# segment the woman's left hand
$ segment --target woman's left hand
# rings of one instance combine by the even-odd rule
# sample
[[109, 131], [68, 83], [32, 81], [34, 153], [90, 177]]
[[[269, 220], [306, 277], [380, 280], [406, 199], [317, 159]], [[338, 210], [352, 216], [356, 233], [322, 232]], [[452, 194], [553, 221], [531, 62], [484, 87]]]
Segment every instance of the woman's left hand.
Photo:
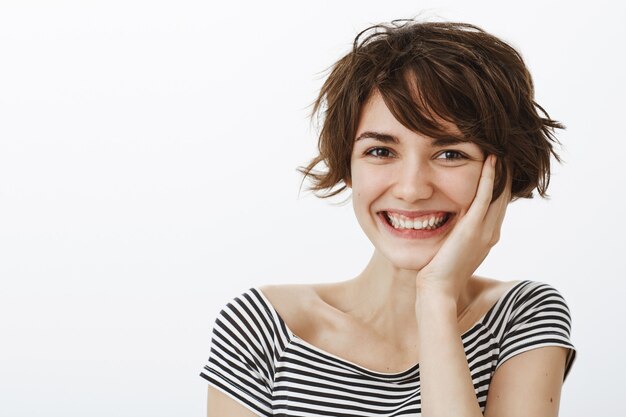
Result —
[[441, 292], [457, 301], [465, 286], [467, 281], [486, 257], [490, 250], [499, 240], [501, 227], [511, 195], [511, 188], [509, 179], [502, 194], [495, 201], [491, 202], [495, 176], [495, 155], [490, 155], [484, 162], [476, 194], [473, 201], [465, 215], [462, 215], [442, 246], [428, 264], [418, 272], [416, 284], [419, 289], [427, 289]]

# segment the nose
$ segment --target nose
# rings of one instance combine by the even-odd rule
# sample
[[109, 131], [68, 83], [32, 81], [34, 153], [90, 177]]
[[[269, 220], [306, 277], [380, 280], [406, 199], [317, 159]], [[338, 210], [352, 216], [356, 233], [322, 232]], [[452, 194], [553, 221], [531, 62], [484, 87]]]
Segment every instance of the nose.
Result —
[[392, 194], [396, 198], [404, 200], [410, 203], [421, 200], [427, 199], [432, 196], [434, 189], [432, 167], [426, 162], [422, 161], [412, 160], [398, 166], [398, 171], [397, 180], [394, 185]]

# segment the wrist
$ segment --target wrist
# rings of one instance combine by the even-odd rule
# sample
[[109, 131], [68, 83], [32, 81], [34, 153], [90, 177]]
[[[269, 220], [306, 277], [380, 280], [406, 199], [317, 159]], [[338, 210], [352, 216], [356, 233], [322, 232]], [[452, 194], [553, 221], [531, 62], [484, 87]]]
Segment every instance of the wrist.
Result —
[[416, 301], [415, 308], [417, 319], [437, 316], [442, 317], [448, 316], [456, 318], [457, 312], [457, 299], [446, 291], [443, 291], [437, 288], [431, 287], [418, 287], [416, 290]]
[[452, 299], [456, 302], [458, 296], [458, 292], [455, 286], [455, 280], [451, 279], [430, 279], [418, 276], [416, 282], [416, 293], [417, 297], [427, 298], [435, 300], [446, 299]]

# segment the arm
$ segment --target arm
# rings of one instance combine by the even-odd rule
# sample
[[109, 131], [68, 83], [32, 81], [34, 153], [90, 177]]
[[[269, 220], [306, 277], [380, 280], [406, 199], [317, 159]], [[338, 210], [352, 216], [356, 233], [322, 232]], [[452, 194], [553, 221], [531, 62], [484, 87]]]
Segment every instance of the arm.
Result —
[[[434, 257], [418, 274], [416, 282], [416, 303], [415, 308], [418, 325], [420, 357], [420, 375], [422, 394], [422, 416], [427, 417], [477, 417], [482, 416], [474, 388], [457, 322], [457, 300], [467, 280], [486, 257], [489, 251], [499, 240], [500, 230], [510, 197], [510, 181], [501, 196], [491, 203], [494, 175], [494, 159], [488, 158], [484, 163], [481, 177], [474, 201]], [[543, 346], [519, 354], [504, 362], [495, 371], [490, 387], [485, 411], [487, 416], [502, 417], [535, 416], [544, 417], [557, 416], [561, 389], [564, 374], [566, 348], [552, 346]], [[519, 319], [517, 332], [521, 332], [523, 319]], [[558, 303], [560, 298], [555, 294], [551, 300]], [[534, 306], [541, 306], [540, 300]], [[522, 332], [515, 337], [523, 336]]]
[[416, 303], [416, 311], [418, 319], [422, 413], [422, 417], [483, 417], [481, 412], [475, 392], [460, 334], [458, 329], [456, 300], [447, 298], [439, 293], [432, 291], [423, 290], [418, 292], [418, 299]]
[[208, 390], [207, 407], [207, 417], [221, 417], [225, 416], [234, 417], [255, 417], [259, 416], [212, 386], [209, 386]]
[[274, 358], [273, 354], [274, 350], [273, 345], [274, 336], [272, 322], [268, 311], [263, 307], [256, 291], [250, 290], [232, 299], [219, 313], [213, 325], [209, 357], [200, 374], [209, 384], [207, 404], [207, 414], [212, 417], [233, 416], [264, 416], [268, 417], [272, 415], [272, 400], [271, 383], [274, 373], [272, 365]]
[[495, 172], [495, 155], [490, 155], [483, 163], [481, 176], [474, 200], [466, 213], [461, 213], [459, 221], [431, 261], [416, 276], [416, 300], [415, 309], [418, 326], [418, 339], [420, 355], [420, 378], [423, 417], [483, 417], [475, 392], [457, 321], [457, 302], [468, 280], [487, 255], [490, 249], [499, 239], [500, 230], [511, 193], [511, 184], [509, 180], [502, 195], [495, 201], [491, 202]]
[[[420, 346], [420, 377], [422, 388], [422, 416], [427, 417], [451, 416], [460, 417], [482, 417], [456, 321], [456, 303], [436, 293], [421, 290], [418, 315], [429, 319], [418, 323]], [[545, 346], [516, 355], [505, 362], [495, 372], [490, 385], [484, 417], [557, 417], [567, 354], [567, 349], [559, 346]]]
[[554, 417], [558, 416], [560, 397], [564, 374], [567, 349], [559, 346], [549, 346], [535, 349], [519, 354], [503, 363], [494, 374], [489, 390], [485, 412], [485, 417], [523, 417], [527, 416], [542, 417]]

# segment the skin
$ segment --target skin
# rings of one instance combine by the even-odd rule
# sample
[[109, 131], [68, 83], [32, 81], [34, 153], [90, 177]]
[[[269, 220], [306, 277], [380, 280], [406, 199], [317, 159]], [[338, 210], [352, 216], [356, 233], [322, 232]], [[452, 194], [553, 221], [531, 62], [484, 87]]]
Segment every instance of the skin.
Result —
[[[379, 322], [378, 331], [383, 335], [392, 323], [404, 323], [404, 329], [394, 329], [393, 335], [405, 335], [406, 341], [397, 343], [408, 345], [415, 340], [416, 320], [415, 316], [416, 274], [431, 261], [471, 204], [478, 186], [484, 159], [483, 151], [475, 143], [464, 143], [449, 147], [435, 147], [427, 136], [411, 131], [396, 120], [378, 93], [374, 92], [363, 107], [356, 136], [360, 136], [365, 132], [382, 133], [396, 137], [399, 141], [399, 145], [382, 144], [374, 139], [366, 138], [355, 142], [351, 159], [351, 180], [346, 181], [352, 190], [353, 205], [356, 217], [361, 227], [375, 247], [375, 252], [365, 270], [349, 284], [355, 307], [359, 315]], [[415, 211], [420, 210], [439, 210], [455, 213], [448, 233], [427, 239], [401, 239], [390, 235], [376, 213], [387, 208]], [[473, 300], [472, 289], [461, 286], [458, 290], [460, 312]], [[445, 157], [444, 150], [452, 150], [463, 153], [467, 159]], [[454, 125], [448, 123], [451, 133], [460, 133]], [[371, 149], [384, 146], [386, 151]]]
[[[361, 326], [355, 334], [364, 334], [365, 327], [379, 340], [384, 340], [392, 356], [377, 354], [373, 357], [406, 357], [409, 365], [419, 358], [423, 417], [453, 416], [458, 417], [481, 417], [460, 335], [465, 327], [458, 318], [484, 291], [473, 274], [497, 242], [511, 195], [509, 183], [500, 197], [491, 203], [495, 172], [495, 157], [486, 157], [475, 143], [465, 143], [442, 147], [434, 146], [430, 138], [407, 129], [394, 118], [378, 93], [374, 92], [363, 108], [357, 131], [357, 138], [365, 132], [375, 132], [395, 136], [400, 144], [383, 144], [370, 138], [356, 141], [351, 158], [351, 180], [346, 182], [352, 189], [354, 210], [359, 223], [375, 248], [374, 254], [363, 272], [354, 279], [335, 284], [327, 288], [336, 298], [328, 304], [307, 305], [306, 311], [319, 311], [328, 316], [328, 324], [344, 321], [346, 316]], [[493, 376], [484, 416], [491, 417], [557, 417], [567, 349], [551, 346], [534, 349], [517, 355], [503, 364]], [[451, 227], [444, 234], [427, 239], [408, 240], [392, 236], [381, 223], [377, 213], [382, 209], [437, 210], [454, 212]], [[228, 415], [241, 417], [255, 415], [222, 393], [209, 387], [208, 416]], [[282, 317], [298, 317], [297, 308], [272, 296], [273, 303]], [[295, 299], [301, 304], [301, 298], [293, 296], [295, 287], [282, 292], [282, 300]], [[311, 327], [290, 324], [291, 329], [301, 336]], [[312, 342], [323, 346], [323, 340], [337, 340], [342, 331]], [[362, 342], [371, 351], [376, 345], [370, 339]], [[468, 159], [458, 159], [458, 154], [443, 152], [451, 150], [463, 153]], [[457, 127], [449, 124], [450, 133], [458, 133]], [[265, 287], [266, 295], [274, 291]], [[345, 337], [354, 341], [352, 333]]]

